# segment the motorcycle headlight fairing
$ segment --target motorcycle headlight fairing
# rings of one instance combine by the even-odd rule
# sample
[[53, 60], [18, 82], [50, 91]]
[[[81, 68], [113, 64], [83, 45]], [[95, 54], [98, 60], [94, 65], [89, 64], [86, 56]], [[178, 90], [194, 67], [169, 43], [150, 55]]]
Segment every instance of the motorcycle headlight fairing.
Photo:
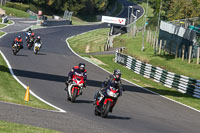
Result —
[[117, 97], [117, 94], [113, 92], [108, 89], [107, 92], [108, 95], [113, 97]]

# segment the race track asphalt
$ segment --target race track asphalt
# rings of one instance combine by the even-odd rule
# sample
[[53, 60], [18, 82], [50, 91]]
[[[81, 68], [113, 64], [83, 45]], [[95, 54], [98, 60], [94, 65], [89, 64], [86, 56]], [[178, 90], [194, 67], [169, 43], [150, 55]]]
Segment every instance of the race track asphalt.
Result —
[[[108, 132], [112, 129], [118, 132], [124, 132], [151, 133], [160, 132], [164, 133], [187, 132], [199, 133], [200, 118], [200, 114], [190, 109], [144, 90], [129, 83], [123, 81], [123, 87], [127, 90], [119, 100], [112, 114], [106, 119], [94, 116], [93, 109], [91, 102], [95, 93], [99, 88], [102, 82], [109, 74], [99, 68], [88, 62], [79, 58], [71, 52], [66, 43], [66, 38], [70, 37], [74, 35], [98, 28], [104, 27], [104, 25], [93, 25], [91, 26], [68, 26], [40, 29], [33, 31], [38, 35], [42, 36], [43, 46], [38, 55], [35, 55], [32, 50], [28, 50], [26, 47], [22, 50], [21, 50], [17, 56], [13, 56], [10, 46], [11, 46], [12, 38], [16, 37], [16, 33], [12, 33], [5, 36], [0, 40], [0, 48], [9, 61], [15, 74], [25, 85], [29, 85], [31, 90], [39, 96], [54, 105], [67, 111], [66, 115], [74, 115], [78, 119], [85, 119], [89, 121], [93, 121], [97, 127], [100, 126], [107, 128], [103, 131]], [[65, 85], [64, 83], [67, 74], [73, 66], [78, 64], [80, 62], [86, 63], [88, 74], [87, 88], [84, 92], [82, 96], [78, 97], [77, 102], [75, 103], [68, 102], [66, 96], [64, 89]], [[84, 121], [82, 126], [88, 126], [87, 121]], [[65, 121], [67, 120], [63, 117], [57, 121]], [[87, 130], [90, 132], [96, 132], [95, 127], [94, 130]], [[17, 33], [23, 36], [23, 33]], [[68, 118], [68, 122], [72, 118]]]
[[[5, 103], [0, 103], [1, 113], [0, 120], [4, 120], [14, 122], [46, 128], [54, 129], [65, 132], [92, 132], [90, 133], [99, 132], [106, 132], [141, 133], [188, 133], [186, 132], [195, 133], [199, 133], [200, 127], [200, 113], [190, 109], [184, 106], [163, 98], [127, 82], [122, 80], [123, 86], [127, 91], [123, 93], [123, 96], [119, 98], [118, 102], [114, 109], [112, 114], [109, 114], [108, 118], [104, 119], [94, 115], [94, 109], [91, 102], [95, 93], [99, 88], [102, 82], [109, 74], [101, 69], [86, 61], [78, 57], [72, 52], [71, 52], [66, 43], [66, 38], [85, 32], [104, 27], [106, 25], [98, 24], [100, 25], [80, 26], [65, 26], [34, 30], [35, 34], [41, 36], [44, 45], [38, 55], [35, 55], [32, 50], [28, 50], [26, 46], [17, 56], [12, 55], [11, 46], [12, 40], [16, 35], [20, 34], [24, 37], [24, 32], [6, 34], [0, 41], [0, 48], [10, 63], [16, 76], [26, 85], [28, 85], [33, 92], [45, 100], [68, 112], [66, 113], [60, 113], [26, 107], [15, 105], [12, 106]], [[85, 62], [88, 72], [88, 78], [87, 87], [82, 96], [78, 97], [77, 102], [73, 103], [67, 101], [66, 95], [64, 90], [65, 86], [64, 81], [66, 80], [66, 76], [73, 66], [78, 64], [80, 62]]]

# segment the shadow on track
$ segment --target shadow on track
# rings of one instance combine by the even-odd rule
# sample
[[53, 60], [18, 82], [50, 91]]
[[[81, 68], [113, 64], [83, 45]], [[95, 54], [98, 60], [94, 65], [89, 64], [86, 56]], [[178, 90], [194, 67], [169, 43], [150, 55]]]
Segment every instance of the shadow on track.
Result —
[[[22, 70], [17, 69], [13, 69], [14, 74], [17, 76], [30, 78], [35, 79], [45, 80], [57, 82], [62, 82], [64, 84], [67, 79], [68, 79], [67, 76], [63, 76], [50, 74], [37, 72]], [[149, 94], [153, 94], [154, 96], [154, 94], [138, 87], [130, 84], [124, 81], [123, 82], [123, 89], [124, 87], [126, 91], [133, 92], [144, 93]], [[87, 86], [94, 87], [98, 87], [100, 88], [103, 81], [99, 81], [93, 80], [88, 79], [87, 82]], [[2, 65], [0, 65], [0, 71], [2, 71], [10, 73], [7, 67], [6, 67]]]
[[76, 103], [86, 103], [90, 104], [94, 101], [88, 100], [76, 100], [75, 104]]
[[115, 119], [126, 120], [130, 120], [132, 118], [130, 117], [125, 117], [112, 115], [108, 115], [106, 119]]

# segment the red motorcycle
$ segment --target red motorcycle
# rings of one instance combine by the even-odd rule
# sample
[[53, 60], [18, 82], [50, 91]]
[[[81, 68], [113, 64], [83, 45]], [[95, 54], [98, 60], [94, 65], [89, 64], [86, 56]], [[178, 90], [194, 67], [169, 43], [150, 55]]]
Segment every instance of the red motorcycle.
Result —
[[32, 45], [33, 46], [35, 38], [34, 38], [30, 36], [29, 36], [27, 40], [27, 45], [28, 49], [31, 49]]
[[67, 94], [68, 100], [72, 102], [75, 102], [75, 99], [80, 95], [80, 91], [81, 93], [84, 86], [84, 78], [83, 76], [73, 75], [72, 81], [68, 84], [68, 88], [66, 89], [68, 89]]
[[109, 88], [108, 86], [104, 92], [101, 92], [100, 90], [100, 96], [97, 98], [96, 103], [95, 109], [94, 111], [95, 115], [101, 115], [101, 117], [106, 118], [109, 112], [114, 105], [114, 100], [118, 100], [117, 99], [119, 95], [119, 90], [113, 87], [109, 86]]

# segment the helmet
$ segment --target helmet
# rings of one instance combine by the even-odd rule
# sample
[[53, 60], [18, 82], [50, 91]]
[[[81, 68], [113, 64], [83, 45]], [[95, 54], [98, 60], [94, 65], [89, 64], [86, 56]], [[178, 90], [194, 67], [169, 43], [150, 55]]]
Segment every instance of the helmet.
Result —
[[121, 75], [121, 71], [119, 69], [115, 69], [113, 73], [114, 78], [118, 81], [119, 79], [120, 81]]
[[17, 37], [20, 41], [21, 37], [19, 34]]
[[83, 73], [85, 70], [85, 64], [83, 63], [79, 63], [79, 68]]
[[31, 36], [34, 36], [35, 34], [36, 33], [31, 33]]
[[30, 27], [28, 30], [29, 33], [32, 33], [32, 31]]

